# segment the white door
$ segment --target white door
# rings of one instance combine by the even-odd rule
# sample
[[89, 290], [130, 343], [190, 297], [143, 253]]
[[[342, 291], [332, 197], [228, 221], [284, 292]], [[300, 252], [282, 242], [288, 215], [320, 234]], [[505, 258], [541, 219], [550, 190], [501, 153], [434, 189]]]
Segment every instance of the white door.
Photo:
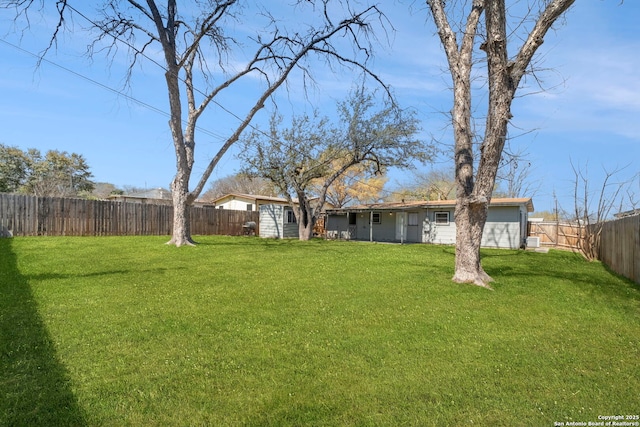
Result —
[[397, 212], [396, 215], [395, 240], [402, 242], [406, 241], [407, 224], [406, 213], [402, 212]]

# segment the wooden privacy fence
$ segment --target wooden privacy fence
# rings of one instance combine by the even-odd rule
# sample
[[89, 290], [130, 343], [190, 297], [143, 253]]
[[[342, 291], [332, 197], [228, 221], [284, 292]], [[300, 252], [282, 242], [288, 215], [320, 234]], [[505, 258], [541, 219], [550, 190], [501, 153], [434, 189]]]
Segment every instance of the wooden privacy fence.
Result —
[[577, 249], [581, 233], [581, 227], [577, 224], [553, 222], [530, 222], [528, 224], [528, 236], [539, 237], [541, 246], [546, 246], [570, 249]]
[[598, 258], [612, 270], [640, 284], [640, 215], [637, 215], [598, 224], [602, 227], [599, 241], [598, 254]]
[[[113, 201], [42, 197], [0, 193], [0, 235], [9, 234], [16, 236], [34, 236], [38, 235], [59, 236], [97, 236], [120, 235], [170, 235], [172, 231], [173, 207], [169, 205]], [[251, 211], [219, 210], [212, 206], [193, 206], [190, 211], [192, 235], [243, 235], [243, 224], [252, 221], [258, 224], [259, 212]]]
[[[640, 215], [637, 215], [591, 225], [591, 233], [599, 233], [599, 237], [595, 239], [596, 251], [598, 259], [607, 265], [611, 270], [640, 284]], [[529, 222], [528, 236], [539, 237], [542, 246], [579, 250], [579, 239], [585, 237], [585, 231], [577, 224], [550, 222]]]

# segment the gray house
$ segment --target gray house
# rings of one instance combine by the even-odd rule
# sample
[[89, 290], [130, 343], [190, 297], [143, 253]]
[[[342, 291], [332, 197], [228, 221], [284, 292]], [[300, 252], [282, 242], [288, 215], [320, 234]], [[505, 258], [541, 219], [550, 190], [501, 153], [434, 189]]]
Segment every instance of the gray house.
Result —
[[[455, 200], [426, 201], [382, 203], [337, 209], [328, 209], [325, 227], [328, 238], [385, 242], [429, 243], [440, 244], [455, 244], [456, 227], [454, 222]], [[488, 216], [483, 235], [482, 246], [487, 247], [518, 249], [526, 243], [528, 213], [533, 211], [533, 204], [531, 198], [493, 198], [490, 204]]]

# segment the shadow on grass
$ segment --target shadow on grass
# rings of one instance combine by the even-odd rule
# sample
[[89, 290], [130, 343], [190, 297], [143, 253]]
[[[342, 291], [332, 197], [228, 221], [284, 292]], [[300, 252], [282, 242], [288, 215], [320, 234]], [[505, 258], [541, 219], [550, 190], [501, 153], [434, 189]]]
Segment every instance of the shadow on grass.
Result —
[[0, 425], [13, 426], [86, 426], [84, 415], [72, 391], [67, 371], [58, 359], [55, 350], [54, 345], [40, 316], [27, 279], [18, 272], [16, 257], [12, 250], [12, 239], [0, 239], [0, 329], [0, 406]]
[[552, 252], [548, 254], [519, 251], [506, 252], [502, 254], [496, 250], [487, 254], [483, 252], [483, 258], [488, 262], [484, 265], [488, 274], [497, 280], [504, 278], [515, 278], [535, 286], [549, 283], [549, 279], [571, 282], [594, 294], [605, 294], [610, 297], [625, 300], [635, 300], [640, 301], [640, 284], [615, 273], [603, 263], [586, 261], [580, 254], [566, 251]]
[[[126, 275], [131, 274], [131, 270], [117, 269], [119, 270], [112, 270], [78, 274], [45, 273], [23, 276], [23, 279], [30, 281], [49, 281], [63, 279], [70, 279], [95, 277], [119, 275]], [[186, 267], [165, 268], [159, 267], [161, 268], [140, 269], [136, 269], [136, 273], [154, 273], [156, 274], [165, 273], [169, 271], [186, 270]]]

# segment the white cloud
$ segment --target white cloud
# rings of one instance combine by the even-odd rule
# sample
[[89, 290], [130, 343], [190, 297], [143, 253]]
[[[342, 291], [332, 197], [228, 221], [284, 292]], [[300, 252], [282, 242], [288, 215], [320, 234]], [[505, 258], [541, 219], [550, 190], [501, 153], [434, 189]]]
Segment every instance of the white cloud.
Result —
[[560, 76], [557, 80], [561, 85], [550, 91], [532, 95], [516, 101], [515, 108], [530, 117], [523, 119], [533, 127], [543, 127], [558, 130], [574, 130], [600, 132], [606, 132], [626, 138], [640, 140], [640, 124], [637, 119], [640, 109], [640, 81], [637, 76], [637, 71], [640, 67], [640, 57], [630, 53], [640, 51], [640, 43], [622, 43], [608, 44], [602, 39], [600, 43], [575, 46], [568, 45], [555, 51], [550, 63], [564, 62], [556, 70]]

